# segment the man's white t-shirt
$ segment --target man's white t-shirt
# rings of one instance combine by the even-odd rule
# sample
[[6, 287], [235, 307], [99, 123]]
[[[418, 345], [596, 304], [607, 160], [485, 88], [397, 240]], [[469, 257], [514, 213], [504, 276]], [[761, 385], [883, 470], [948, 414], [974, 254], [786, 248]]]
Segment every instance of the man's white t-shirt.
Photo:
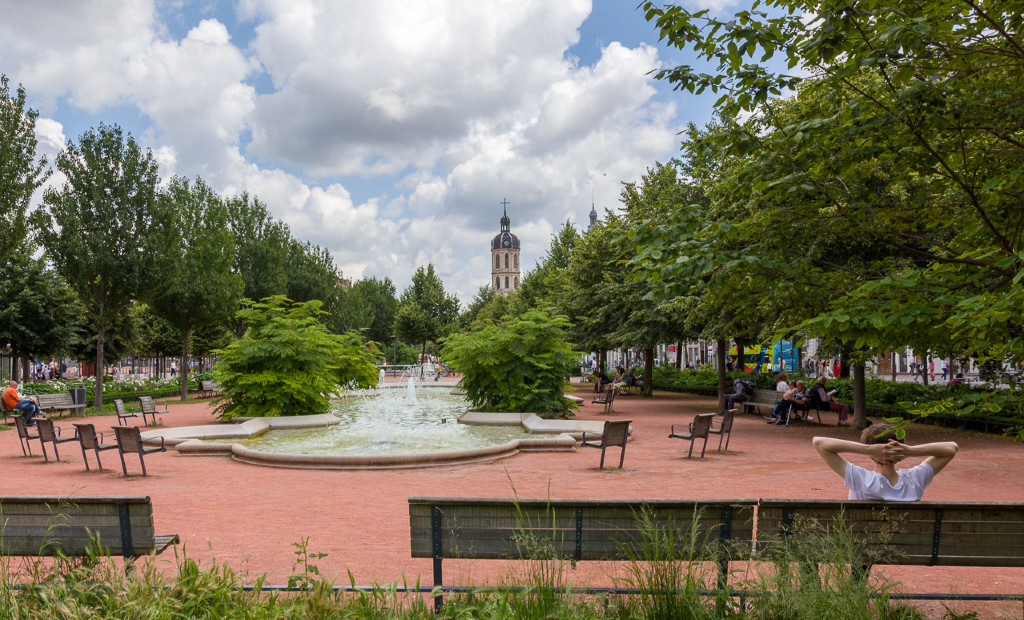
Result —
[[787, 392], [790, 388], [787, 382], [783, 381], [779, 381], [776, 385], [776, 391], [783, 393]]
[[891, 484], [883, 475], [847, 462], [844, 485], [850, 489], [848, 499], [853, 500], [914, 501], [920, 500], [926, 487], [933, 481], [934, 471], [928, 463], [922, 463], [910, 469], [898, 470], [899, 479], [895, 485]]

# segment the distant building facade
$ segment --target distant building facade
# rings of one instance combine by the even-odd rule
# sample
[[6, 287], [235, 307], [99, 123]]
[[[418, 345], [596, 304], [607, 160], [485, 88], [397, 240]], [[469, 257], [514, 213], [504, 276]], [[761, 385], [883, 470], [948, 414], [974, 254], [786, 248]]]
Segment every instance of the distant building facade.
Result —
[[500, 232], [491, 241], [491, 285], [498, 294], [507, 294], [512, 291], [518, 290], [520, 283], [520, 242], [517, 236], [510, 232], [510, 219], [507, 214], [507, 201], [503, 200], [504, 211], [500, 223]]

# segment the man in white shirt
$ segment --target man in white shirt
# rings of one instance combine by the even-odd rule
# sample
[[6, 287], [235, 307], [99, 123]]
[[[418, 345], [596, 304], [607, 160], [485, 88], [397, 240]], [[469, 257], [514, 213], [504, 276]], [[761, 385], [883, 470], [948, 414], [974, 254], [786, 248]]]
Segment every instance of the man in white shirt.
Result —
[[[895, 427], [886, 423], [877, 423], [865, 429], [859, 442], [850, 441], [827, 437], [814, 437], [813, 444], [828, 466], [845, 480], [844, 484], [849, 488], [849, 500], [919, 501], [925, 489], [933, 479], [956, 455], [959, 446], [954, 442], [939, 442], [916, 445], [908, 445], [895, 440]], [[842, 453], [862, 454], [870, 457], [874, 463], [873, 469], [869, 470], [850, 463], [842, 457]], [[922, 463], [909, 469], [896, 470], [895, 464], [906, 458], [919, 456], [926, 457]]]

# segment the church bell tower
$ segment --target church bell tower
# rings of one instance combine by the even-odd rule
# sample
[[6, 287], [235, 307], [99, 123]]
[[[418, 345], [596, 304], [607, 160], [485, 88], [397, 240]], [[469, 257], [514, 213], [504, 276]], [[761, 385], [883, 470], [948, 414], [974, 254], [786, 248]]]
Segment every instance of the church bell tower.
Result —
[[503, 215], [500, 221], [500, 233], [491, 240], [491, 285], [498, 294], [507, 294], [512, 291], [518, 290], [520, 283], [520, 267], [519, 263], [520, 243], [518, 237], [510, 232], [510, 220], [507, 214], [508, 201], [504, 199], [501, 203], [504, 208]]

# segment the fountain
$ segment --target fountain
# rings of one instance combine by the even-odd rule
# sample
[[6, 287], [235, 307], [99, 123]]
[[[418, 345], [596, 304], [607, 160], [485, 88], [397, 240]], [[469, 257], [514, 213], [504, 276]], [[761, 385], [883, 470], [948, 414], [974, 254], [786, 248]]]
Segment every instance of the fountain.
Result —
[[414, 378], [410, 377], [407, 383], [408, 387], [407, 388], [406, 399], [405, 403], [408, 405], [416, 405], [417, 403], [415, 384]]
[[402, 382], [374, 391], [352, 390], [336, 402], [331, 413], [303, 416], [256, 418], [236, 424], [158, 429], [144, 433], [144, 441], [159, 436], [182, 455], [226, 455], [245, 463], [282, 467], [329, 469], [370, 469], [424, 467], [493, 461], [526, 451], [574, 451], [578, 433], [600, 431], [601, 421], [544, 420], [533, 414], [468, 412], [465, 397], [451, 393], [450, 388], [417, 387], [415, 377], [409, 376], [402, 390]]

